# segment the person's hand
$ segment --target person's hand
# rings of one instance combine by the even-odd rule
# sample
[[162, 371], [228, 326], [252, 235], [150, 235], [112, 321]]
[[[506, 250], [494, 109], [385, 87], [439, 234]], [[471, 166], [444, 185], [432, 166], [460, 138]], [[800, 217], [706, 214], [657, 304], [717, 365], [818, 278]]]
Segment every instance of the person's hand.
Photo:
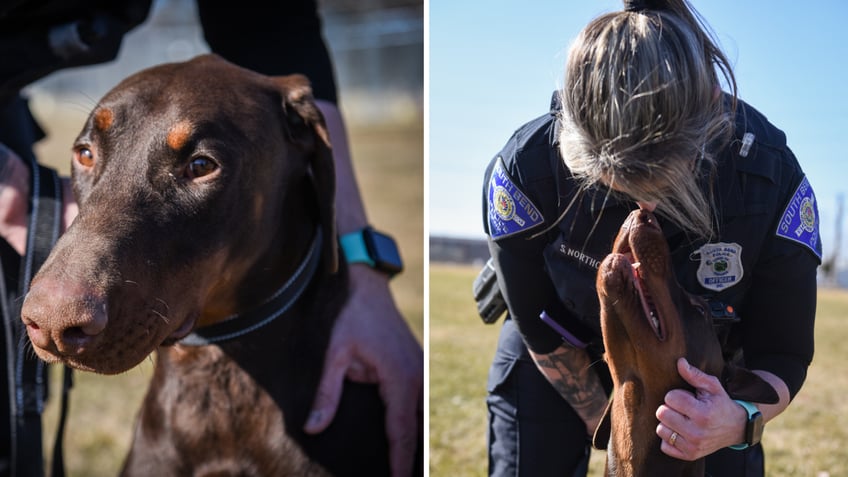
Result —
[[744, 430], [747, 417], [746, 411], [729, 397], [717, 377], [709, 375], [689, 364], [685, 358], [680, 358], [677, 363], [678, 370], [682, 378], [696, 389], [694, 393], [680, 389], [670, 390], [665, 397], [665, 403], [658, 408], [656, 415], [660, 422], [656, 431], [662, 441], [661, 450], [669, 456], [684, 460], [695, 460], [728, 446], [738, 444], [744, 441]]
[[344, 378], [358, 382], [377, 383], [386, 408], [386, 431], [389, 439], [392, 476], [399, 477], [411, 475], [417, 446], [423, 425], [423, 350], [396, 307], [388, 287], [388, 280], [383, 274], [363, 265], [350, 265], [351, 294], [334, 327], [321, 380], [310, 417], [303, 429], [309, 433], [319, 433], [328, 427], [334, 416], [340, 400]]
[[[13, 249], [23, 256], [26, 248], [28, 221], [28, 209], [31, 178], [29, 169], [19, 156], [2, 144], [0, 144], [0, 238], [6, 240]], [[66, 230], [78, 213], [78, 209], [71, 186], [69, 178], [61, 177], [63, 207], [63, 217], [62, 230]]]
[[29, 170], [18, 155], [0, 143], [0, 237], [4, 238], [19, 254], [24, 255], [26, 246], [28, 219], [28, 201], [30, 185], [30, 177]]

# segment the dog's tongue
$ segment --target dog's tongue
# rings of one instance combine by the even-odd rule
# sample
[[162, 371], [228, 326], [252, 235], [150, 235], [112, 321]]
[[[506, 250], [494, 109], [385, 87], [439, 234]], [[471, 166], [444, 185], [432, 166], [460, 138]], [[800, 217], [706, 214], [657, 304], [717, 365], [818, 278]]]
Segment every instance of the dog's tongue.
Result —
[[633, 262], [632, 267], [634, 285], [638, 294], [644, 314], [651, 326], [655, 334], [660, 341], [664, 341], [665, 337], [664, 328], [657, 309], [649, 292], [644, 285], [641, 275], [640, 267], [642, 262]]

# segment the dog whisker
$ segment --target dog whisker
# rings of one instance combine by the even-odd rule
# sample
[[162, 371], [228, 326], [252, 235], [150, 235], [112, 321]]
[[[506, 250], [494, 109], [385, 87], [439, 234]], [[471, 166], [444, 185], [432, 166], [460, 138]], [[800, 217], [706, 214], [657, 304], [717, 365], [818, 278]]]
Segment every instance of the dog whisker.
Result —
[[170, 311], [168, 310], [170, 309], [168, 305], [163, 299], [159, 298], [155, 298], [155, 300], [162, 304], [165, 307], [166, 311]]
[[35, 353], [33, 344], [28, 340], [27, 339], [24, 345], [24, 351], [28, 357], [36, 357], [36, 353]]
[[605, 362], [605, 359], [602, 357], [590, 363], [589, 364], [586, 368], [587, 370], [599, 364], [601, 364]]
[[169, 324], [170, 321], [168, 317], [159, 312], [154, 309], [151, 309], [150, 311], [159, 317], [167, 324]]
[[86, 117], [92, 109], [96, 106], [97, 100], [88, 94], [81, 91], [77, 91], [78, 94], [71, 99], [61, 102], [70, 110], [82, 113]]

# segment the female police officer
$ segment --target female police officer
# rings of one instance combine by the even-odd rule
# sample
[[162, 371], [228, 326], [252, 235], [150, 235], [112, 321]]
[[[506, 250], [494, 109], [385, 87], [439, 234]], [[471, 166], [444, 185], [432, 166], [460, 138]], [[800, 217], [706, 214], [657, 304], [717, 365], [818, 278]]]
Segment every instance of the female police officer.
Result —
[[[707, 456], [707, 471], [713, 475], [763, 475], [763, 459], [758, 437], [746, 432], [762, 423], [782, 412], [801, 387], [812, 357], [817, 267], [822, 257], [815, 197], [782, 132], [751, 107], [736, 99], [734, 78], [729, 64], [685, 0], [629, 2], [624, 11], [602, 15], [585, 27], [569, 51], [564, 89], [556, 95], [550, 112], [522, 126], [490, 164], [484, 183], [485, 222], [497, 277], [509, 310], [489, 376], [490, 475], [569, 475], [585, 473], [588, 440], [607, 402], [608, 374], [597, 360], [601, 351], [595, 275], [627, 213], [637, 206], [656, 210], [671, 249], [676, 278], [687, 290], [734, 306], [742, 320], [729, 330], [725, 352], [768, 381], [780, 395], [779, 404], [743, 407], [729, 398], [715, 378], [679, 362], [678, 371], [697, 391], [672, 390], [657, 412], [662, 451], [681, 460]], [[540, 316], [555, 320], [566, 332], [557, 334]], [[730, 93], [721, 93], [718, 71], [729, 85]]]

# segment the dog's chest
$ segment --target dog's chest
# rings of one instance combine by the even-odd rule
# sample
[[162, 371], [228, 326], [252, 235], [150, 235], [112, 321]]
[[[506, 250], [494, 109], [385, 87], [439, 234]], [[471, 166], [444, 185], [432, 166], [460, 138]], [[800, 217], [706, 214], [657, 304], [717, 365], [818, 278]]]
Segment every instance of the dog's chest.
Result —
[[[283, 397], [276, 395], [277, 386], [269, 386], [256, 379], [243, 367], [220, 348], [212, 345], [199, 348], [161, 350], [154, 381], [140, 416], [140, 426], [152, 431], [164, 425], [156, 438], [166, 440], [176, 451], [173, 457], [177, 462], [170, 468], [215, 469], [237, 469], [240, 475], [326, 475], [325, 471], [310, 460], [288, 432], [301, 432], [299, 428], [287, 430], [287, 417], [282, 410], [290, 407]], [[135, 450], [145, 450], [145, 442], [139, 442]]]
[[[187, 366], [179, 365], [169, 367], [167, 371], [171, 376], [159, 394], [166, 395], [177, 394], [177, 399], [168, 398], [166, 406], [170, 408], [171, 420], [175, 427], [189, 433], [198, 428], [197, 432], [235, 435], [248, 437], [252, 434], [273, 435], [282, 434], [282, 412], [275, 404], [268, 392], [234, 362], [216, 348], [196, 350], [206, 354], [214, 354], [214, 359], [196, 360]], [[205, 422], [205, 426], [198, 426], [197, 422]], [[261, 420], [254, 417], [262, 415]]]

